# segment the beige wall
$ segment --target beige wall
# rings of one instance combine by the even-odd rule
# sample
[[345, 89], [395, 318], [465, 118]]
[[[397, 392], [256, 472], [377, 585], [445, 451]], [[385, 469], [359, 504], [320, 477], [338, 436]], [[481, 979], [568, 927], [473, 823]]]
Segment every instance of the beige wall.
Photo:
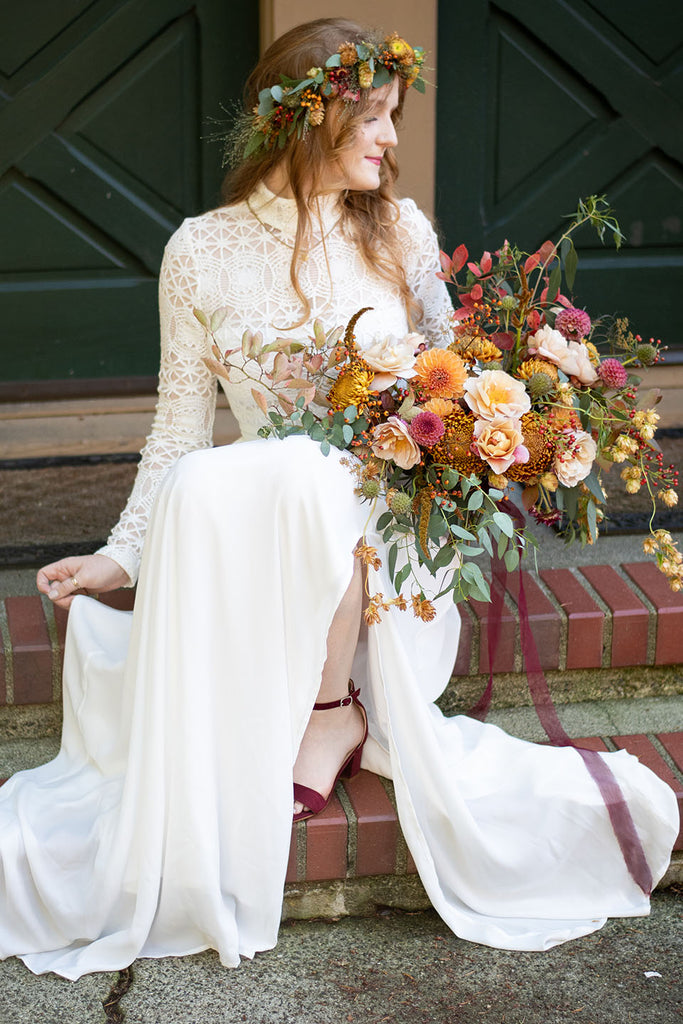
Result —
[[347, 0], [342, 4], [328, 0], [260, 0], [261, 16], [261, 45], [263, 49], [274, 39], [295, 25], [317, 18], [342, 16], [354, 19], [371, 27], [379, 27], [387, 32], [397, 31], [413, 45], [423, 46], [427, 52], [425, 64], [425, 78], [430, 83], [424, 96], [416, 92], [407, 98], [403, 122], [399, 134], [400, 191], [402, 195], [411, 196], [428, 215], [433, 214], [436, 105], [436, 91], [437, 0], [370, 0]]

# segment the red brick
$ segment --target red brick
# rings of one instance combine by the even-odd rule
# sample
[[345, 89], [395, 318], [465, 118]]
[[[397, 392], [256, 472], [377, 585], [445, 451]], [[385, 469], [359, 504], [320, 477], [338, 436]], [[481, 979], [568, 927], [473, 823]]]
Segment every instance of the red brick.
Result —
[[676, 850], [683, 849], [683, 785], [675, 775], [647, 737], [641, 734], [625, 736], [616, 736], [612, 738], [617, 747], [637, 756], [640, 761], [654, 772], [666, 783], [672, 788], [677, 798], [682, 821], [678, 837], [674, 846]]
[[131, 588], [126, 588], [104, 593], [99, 595], [100, 602], [118, 610], [122, 610], [129, 611], [133, 609], [135, 597], [135, 590]]
[[683, 732], [657, 733], [657, 737], [673, 760], [679, 770], [683, 773]]
[[335, 794], [328, 805], [323, 811], [306, 821], [306, 881], [346, 878], [347, 870], [347, 840], [348, 822], [341, 803]]
[[379, 778], [375, 774], [362, 770], [353, 780], [344, 780], [344, 785], [357, 818], [357, 849], [355, 875], [359, 877], [373, 875], [394, 873], [396, 864], [396, 847], [398, 831], [398, 823], [394, 809]]
[[646, 665], [648, 661], [648, 632], [649, 612], [624, 579], [609, 565], [581, 566], [581, 571], [609, 608], [612, 614], [611, 665], [615, 667]]
[[461, 602], [458, 607], [460, 612], [461, 624], [458, 651], [453, 671], [453, 675], [467, 675], [470, 673], [471, 653], [473, 638], [473, 630], [472, 613], [467, 606], [467, 602]]
[[[523, 575], [524, 579], [524, 587], [531, 631], [537, 646], [541, 667], [547, 670], [559, 668], [561, 629], [562, 625], [560, 615], [531, 574], [525, 571]], [[519, 574], [515, 572], [508, 575], [507, 586], [515, 601], [519, 604]]]
[[288, 861], [285, 882], [295, 882], [298, 880], [297, 867], [297, 836], [299, 824], [295, 823], [292, 828]]
[[[509, 672], [514, 671], [514, 659], [517, 618], [505, 605], [502, 611], [498, 645], [494, 653], [493, 666], [493, 672]], [[488, 642], [488, 630], [492, 607], [490, 603], [480, 602], [470, 598], [469, 604], [479, 620], [480, 630], [479, 673], [489, 673]]]
[[41, 601], [39, 597], [7, 597], [5, 603], [13, 655], [14, 704], [46, 703], [52, 701], [52, 650]]
[[604, 741], [604, 740], [599, 737], [585, 737], [583, 738], [573, 739], [573, 743], [578, 747], [603, 752], [610, 750]]
[[653, 561], [623, 564], [624, 569], [655, 607], [657, 611], [657, 626], [655, 664], [675, 664], [683, 662], [683, 591], [677, 593], [671, 590], [666, 578]]
[[68, 610], [55, 605], [53, 605], [57, 635], [57, 639], [60, 648], [63, 652], [64, 648], [68, 619]]
[[567, 616], [567, 646], [566, 669], [594, 668], [601, 667], [602, 659], [603, 624], [604, 616], [603, 612], [574, 575], [567, 569], [549, 569], [540, 571], [540, 576], [553, 593]]

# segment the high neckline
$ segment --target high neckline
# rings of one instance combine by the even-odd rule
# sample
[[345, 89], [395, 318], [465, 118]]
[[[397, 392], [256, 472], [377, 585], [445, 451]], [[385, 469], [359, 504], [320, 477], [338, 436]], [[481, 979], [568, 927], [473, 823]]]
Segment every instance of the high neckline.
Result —
[[[293, 240], [296, 233], [297, 223], [297, 208], [295, 199], [279, 196], [272, 192], [263, 182], [259, 182], [249, 197], [248, 206], [261, 222], [280, 231], [285, 236]], [[334, 227], [340, 216], [340, 210], [337, 194], [331, 193], [314, 197], [311, 207], [311, 218], [314, 233], [327, 233]]]

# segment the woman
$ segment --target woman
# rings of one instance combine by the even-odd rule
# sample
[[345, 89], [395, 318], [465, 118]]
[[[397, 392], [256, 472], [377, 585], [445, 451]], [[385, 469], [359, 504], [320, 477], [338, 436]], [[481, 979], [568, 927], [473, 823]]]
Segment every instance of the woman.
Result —
[[[132, 617], [80, 597], [72, 605], [64, 668], [65, 708], [62, 750], [53, 763], [15, 777], [0, 792], [0, 957], [19, 953], [30, 968], [76, 978], [90, 971], [120, 969], [138, 956], [178, 955], [215, 947], [226, 966], [275, 945], [291, 833], [293, 780], [295, 818], [316, 810], [327, 798], [342, 766], [355, 767], [361, 749], [365, 768], [393, 777], [403, 831], [433, 904], [459, 936], [505, 948], [542, 949], [600, 927], [607, 915], [647, 914], [649, 901], [627, 872], [602, 800], [575, 750], [536, 747], [466, 718], [444, 719], [431, 702], [448, 682], [458, 640], [458, 613], [449, 602], [429, 624], [394, 609], [358, 640], [363, 586], [353, 551], [366, 526], [367, 509], [355, 498], [353, 478], [334, 451], [326, 459], [311, 439], [258, 440], [263, 417], [247, 385], [224, 384], [246, 443], [210, 449], [215, 382], [205, 363], [209, 342], [191, 310], [228, 308], [220, 345], [231, 348], [245, 329], [262, 329], [268, 341], [287, 332], [307, 335], [316, 316], [328, 326], [343, 324], [362, 306], [374, 307], [358, 324], [358, 344], [416, 328], [437, 344], [446, 337], [449, 299], [437, 278], [438, 252], [433, 232], [411, 200], [393, 201], [395, 129], [406, 89], [420, 67], [414, 50], [396, 36], [375, 44], [389, 75], [352, 89], [345, 68], [358, 74], [368, 33], [350, 21], [321, 20], [291, 31], [269, 49], [247, 83], [247, 110], [285, 75], [300, 84], [332, 58], [339, 71], [329, 94], [308, 96], [307, 131], [300, 134], [286, 107], [263, 96], [259, 115], [246, 114], [240, 141], [250, 153], [227, 180], [226, 206], [184, 222], [167, 247], [160, 282], [162, 349], [159, 407], [130, 501], [105, 548], [93, 556], [63, 560], [40, 571], [37, 585], [57, 603], [68, 607], [76, 590], [96, 593], [135, 581], [144, 537], [135, 612]], [[627, 753], [608, 755], [629, 804], [655, 880], [664, 872], [676, 829], [673, 793]], [[390, 592], [384, 568], [367, 568], [367, 590]], [[347, 691], [350, 676], [362, 692], [365, 711]], [[365, 536], [381, 548], [371, 523]]]

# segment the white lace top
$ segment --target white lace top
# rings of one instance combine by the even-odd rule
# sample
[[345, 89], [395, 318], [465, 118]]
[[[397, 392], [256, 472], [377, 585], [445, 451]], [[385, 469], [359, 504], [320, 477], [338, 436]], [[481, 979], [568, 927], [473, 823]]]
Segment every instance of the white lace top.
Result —
[[[290, 282], [289, 271], [297, 218], [295, 201], [277, 197], [261, 184], [246, 203], [222, 208], [185, 220], [166, 246], [159, 283], [161, 354], [158, 406], [130, 498], [105, 547], [99, 549], [123, 567], [133, 584], [136, 579], [148, 517], [161, 480], [178, 458], [189, 451], [211, 446], [216, 394], [216, 378], [205, 366], [201, 357], [210, 354], [210, 338], [193, 315], [193, 306], [208, 313], [227, 306], [229, 313], [217, 337], [221, 349], [238, 346], [244, 330], [261, 330], [267, 342], [283, 336], [307, 338], [317, 317], [327, 329], [343, 324], [364, 305], [374, 307], [359, 320], [356, 335], [360, 347], [385, 334], [405, 335], [409, 329], [404, 308], [395, 288], [369, 270], [339, 224], [339, 213], [334, 198], [321, 199], [309, 253], [299, 272], [300, 286], [312, 305], [308, 323], [293, 329], [305, 311]], [[435, 275], [439, 267], [437, 237], [426, 218], [411, 199], [401, 199], [399, 229], [408, 283], [424, 314], [415, 329], [438, 345], [449, 341], [448, 321], [451, 305], [445, 285]], [[220, 380], [245, 440], [254, 439], [265, 420], [251, 394], [251, 383], [230, 383]]]

